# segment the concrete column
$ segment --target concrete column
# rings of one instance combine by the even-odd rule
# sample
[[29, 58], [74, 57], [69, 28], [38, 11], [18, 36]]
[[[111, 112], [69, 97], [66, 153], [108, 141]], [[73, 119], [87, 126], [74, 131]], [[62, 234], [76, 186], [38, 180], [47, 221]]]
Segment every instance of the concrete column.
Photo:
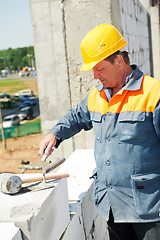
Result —
[[[111, 0], [104, 0], [98, 1], [100, 0], [88, 1], [84, 0], [78, 1], [71, 0], [67, 0], [62, 2], [63, 21], [65, 28], [65, 41], [67, 52], [67, 62], [68, 72], [70, 87], [71, 107], [75, 107], [77, 103], [81, 101], [95, 84], [98, 84], [98, 81], [93, 79], [93, 74], [92, 70], [88, 72], [80, 72], [80, 68], [83, 62], [80, 50], [80, 45], [82, 40], [87, 33], [92, 29], [98, 25], [104, 23], [111, 23], [112, 19], [111, 10]], [[94, 148], [94, 135], [92, 130], [87, 132], [82, 131], [75, 136], [74, 137], [74, 149], [87, 148]]]
[[[63, 27], [63, 21], [61, 9], [61, 0], [30, 0], [31, 11], [34, 39], [34, 40], [37, 74], [38, 86], [40, 106], [40, 113], [42, 125], [42, 130], [44, 135], [46, 135], [57, 121], [64, 115], [67, 113], [70, 107], [70, 91], [69, 86], [66, 59], [66, 52], [63, 35], [64, 31]], [[65, 143], [61, 145], [60, 149], [55, 152], [54, 156], [65, 155], [67, 158], [73, 150], [72, 138]]]

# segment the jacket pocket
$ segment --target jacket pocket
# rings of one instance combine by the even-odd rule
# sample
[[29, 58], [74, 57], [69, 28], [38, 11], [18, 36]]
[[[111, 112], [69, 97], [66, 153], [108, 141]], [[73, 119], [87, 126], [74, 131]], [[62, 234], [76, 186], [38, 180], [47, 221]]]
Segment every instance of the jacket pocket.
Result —
[[159, 217], [160, 201], [160, 170], [152, 173], [144, 174], [132, 175], [131, 178], [132, 187], [133, 197], [137, 213], [142, 218], [146, 218], [144, 217], [150, 216], [150, 219]]
[[98, 112], [90, 112], [90, 116], [92, 123], [94, 131], [96, 141], [101, 142], [102, 138], [102, 123], [101, 125], [102, 121], [102, 114]]
[[145, 140], [145, 113], [143, 112], [124, 112], [119, 115], [118, 124], [118, 132], [119, 140], [122, 142], [134, 143], [135, 142], [141, 142]]

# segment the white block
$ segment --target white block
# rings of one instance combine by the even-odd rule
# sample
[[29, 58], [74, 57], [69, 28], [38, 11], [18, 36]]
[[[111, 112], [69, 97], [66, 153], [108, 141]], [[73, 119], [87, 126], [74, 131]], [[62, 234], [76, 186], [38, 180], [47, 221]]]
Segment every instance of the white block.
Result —
[[8, 222], [2, 223], [4, 222], [0, 222], [0, 232], [1, 236], [0, 239], [3, 240], [22, 240], [21, 233], [18, 227], [15, 226], [14, 223]]
[[69, 225], [67, 229], [62, 238], [62, 240], [85, 240], [87, 239], [85, 235], [83, 223], [83, 220], [81, 212], [81, 205], [80, 205], [75, 215]]
[[70, 219], [69, 214], [69, 208], [68, 199], [67, 188], [66, 179], [62, 179], [59, 183], [57, 187], [55, 189], [41, 206], [41, 208], [37, 216], [32, 219], [31, 218], [30, 231], [30, 239], [33, 240], [56, 240], [60, 239], [61, 236], [67, 227], [69, 223]]
[[61, 179], [59, 182], [55, 183], [55, 187], [31, 192], [21, 193], [14, 195], [10, 195], [4, 194], [0, 192], [0, 222], [13, 222], [17, 227], [21, 229], [23, 233], [28, 239], [35, 240], [53, 240], [55, 235], [57, 240], [62, 235], [65, 229], [68, 225], [70, 220], [69, 212], [69, 208], [66, 179]]
[[109, 240], [107, 222], [98, 215], [97, 209], [93, 202], [92, 194], [93, 192], [93, 184], [87, 192], [84, 198], [80, 204], [68, 227], [65, 232], [63, 238], [62, 236], [62, 240], [93, 240], [91, 239], [98, 240]]
[[78, 149], [73, 152], [69, 158], [65, 161], [63, 165], [57, 172], [67, 172], [71, 175], [70, 176], [67, 180], [69, 201], [82, 200], [86, 193], [90, 187], [93, 181], [90, 177], [95, 167], [94, 150], [92, 149]]

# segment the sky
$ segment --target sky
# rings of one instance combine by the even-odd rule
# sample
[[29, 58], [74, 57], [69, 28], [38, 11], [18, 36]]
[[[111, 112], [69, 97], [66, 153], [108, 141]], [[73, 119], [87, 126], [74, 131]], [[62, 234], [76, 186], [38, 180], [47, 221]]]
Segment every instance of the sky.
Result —
[[18, 48], [32, 46], [34, 45], [33, 35], [33, 31], [31, 19], [30, 6], [30, 0], [0, 0], [0, 50], [4, 50], [10, 48]]

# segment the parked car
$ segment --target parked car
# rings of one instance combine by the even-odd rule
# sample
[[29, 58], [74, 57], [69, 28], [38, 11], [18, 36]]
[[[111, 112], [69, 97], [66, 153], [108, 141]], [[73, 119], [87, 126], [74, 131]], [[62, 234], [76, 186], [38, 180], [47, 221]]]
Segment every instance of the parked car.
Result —
[[8, 73], [8, 71], [4, 69], [5, 70], [1, 70], [1, 77], [6, 77]]
[[19, 125], [20, 123], [20, 117], [19, 119], [18, 115], [14, 114], [10, 115], [9, 115], [5, 117], [4, 116], [3, 123], [3, 127], [5, 128], [10, 127], [15, 125]]
[[32, 107], [25, 107], [21, 109], [18, 115], [20, 119], [20, 120], [31, 119], [33, 118], [33, 112]]
[[11, 100], [15, 101], [19, 101], [19, 96], [15, 95], [11, 95]]
[[36, 105], [36, 101], [35, 97], [31, 97], [27, 100], [29, 101], [31, 105]]
[[19, 72], [19, 76], [26, 76], [26, 72], [20, 71]]
[[0, 98], [6, 98], [10, 99], [10, 95], [6, 93], [0, 93]]
[[34, 94], [32, 90], [28, 89], [24, 90], [19, 91], [19, 95], [25, 95], [34, 96]]
[[20, 101], [25, 101], [30, 99], [30, 96], [28, 95], [20, 95], [19, 98]]
[[22, 109], [22, 108], [31, 106], [31, 102], [30, 104], [29, 100], [27, 100], [23, 102], [20, 104], [20, 109]]
[[19, 96], [24, 95], [29, 95], [30, 97], [35, 96], [33, 91], [29, 89], [25, 89], [27, 90], [22, 90], [14, 94]]
[[[18, 115], [20, 119], [20, 121], [22, 121], [27, 119], [27, 115], [25, 111], [22, 110], [26, 108], [23, 108], [22, 108], [18, 114]], [[27, 108], [29, 107], [25, 107]]]

